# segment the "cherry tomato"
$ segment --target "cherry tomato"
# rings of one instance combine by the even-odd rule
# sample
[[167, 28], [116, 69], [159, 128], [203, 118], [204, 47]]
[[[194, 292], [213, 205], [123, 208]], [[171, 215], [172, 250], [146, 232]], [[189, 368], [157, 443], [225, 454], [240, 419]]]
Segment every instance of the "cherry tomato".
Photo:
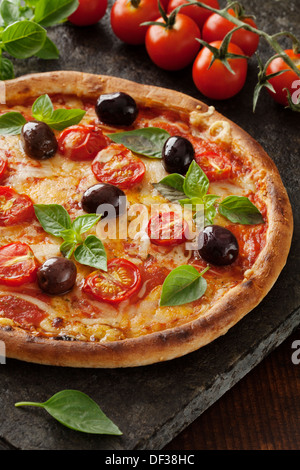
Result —
[[[167, 28], [159, 25], [151, 25], [148, 30], [146, 36], [146, 49], [152, 61], [159, 67], [163, 69], [172, 71], [179, 70], [187, 66], [192, 62], [200, 48], [200, 45], [196, 38], [200, 39], [200, 29], [192, 19], [185, 15], [177, 14], [175, 22], [171, 28]], [[157, 22], [163, 22], [163, 18], [159, 18]]]
[[24, 326], [32, 325], [38, 327], [43, 319], [45, 319], [47, 315], [45, 311], [41, 310], [39, 307], [32, 303], [17, 297], [10, 295], [0, 296], [0, 308], [1, 316], [11, 319], [16, 322]]
[[[275, 101], [285, 106], [288, 106], [287, 93], [286, 89], [290, 92], [292, 99], [294, 92], [296, 96], [295, 101], [295, 105], [300, 95], [299, 91], [300, 89], [300, 77], [292, 70], [272, 78], [269, 81], [273, 86], [275, 90], [275, 93], [267, 88], [268, 91]], [[278, 72], [282, 70], [291, 69], [285, 62], [282, 58], [275, 58], [270, 64], [267, 69], [267, 75]], [[284, 51], [293, 61], [300, 71], [300, 54], [296, 54], [290, 49]]]
[[101, 130], [94, 126], [72, 126], [64, 130], [60, 135], [58, 139], [58, 143], [60, 152], [61, 153], [72, 160], [92, 160], [98, 153], [98, 152], [109, 145], [110, 140], [103, 134]]
[[[204, 8], [200, 7], [196, 5], [192, 5], [190, 6], [184, 7], [180, 9], [180, 13], [188, 16], [194, 20], [201, 30], [203, 25], [209, 16], [211, 16], [212, 12]], [[167, 13], [170, 14], [173, 10], [181, 5], [189, 3], [185, 0], [170, 0], [168, 7]], [[219, 10], [219, 4], [218, 0], [204, 0], [202, 3]]]
[[145, 174], [146, 168], [143, 162], [138, 158], [132, 155], [131, 152], [126, 149], [113, 155], [111, 159], [107, 161], [101, 161], [101, 154], [95, 158], [92, 164], [92, 170], [97, 180], [103, 183], [107, 183], [115, 185], [122, 189], [129, 188], [141, 182]]
[[0, 226], [11, 226], [30, 221], [35, 215], [33, 204], [31, 200], [27, 195], [23, 195], [19, 194], [13, 189], [9, 187], [4, 186], [0, 186]]
[[231, 178], [231, 170], [232, 170], [229, 158], [227, 159], [224, 155], [220, 155], [217, 153], [208, 149], [203, 151], [195, 153], [195, 160], [204, 172], [208, 178], [210, 182], [217, 181], [225, 180]]
[[[203, 27], [202, 32], [203, 40], [209, 43], [219, 40], [223, 40], [227, 33], [236, 27], [236, 25], [218, 14], [214, 12], [206, 21]], [[258, 47], [259, 41], [259, 35], [245, 29], [241, 29], [232, 34], [231, 42], [239, 46], [243, 53], [250, 57], [254, 54]], [[254, 21], [250, 18], [244, 18], [243, 22], [257, 29], [257, 27]], [[236, 16], [233, 9], [229, 9], [228, 11], [232, 16]]]
[[131, 262], [125, 259], [114, 259], [108, 262], [108, 268], [107, 272], [97, 271], [88, 276], [83, 287], [84, 292], [90, 295], [99, 301], [106, 302], [112, 304], [117, 304], [129, 298], [141, 288], [141, 274], [137, 266]]
[[[247, 60], [242, 58], [228, 59], [228, 61], [232, 69], [235, 73], [231, 73], [221, 61], [217, 59], [214, 62], [210, 68], [210, 66], [213, 55], [211, 51], [208, 48], [204, 47], [199, 53], [195, 60], [192, 73], [194, 82], [196, 86], [202, 94], [209, 98], [219, 100], [227, 99], [235, 95], [241, 90], [245, 83], [247, 74], [248, 65]], [[232, 43], [229, 43], [228, 52], [235, 54], [242, 55], [243, 53], [239, 47]], [[210, 44], [219, 49], [221, 45], [221, 41], [216, 41]]]
[[111, 12], [111, 27], [116, 36], [121, 40], [126, 43], [134, 45], [144, 44], [146, 32], [147, 32], [148, 26], [139, 26], [144, 22], [156, 20], [160, 15], [157, 0], [117, 0], [112, 7]]
[[24, 243], [19, 242], [0, 247], [0, 284], [11, 286], [18, 286], [35, 281], [38, 267], [34, 255], [29, 246]]
[[187, 237], [188, 231], [188, 223], [184, 220], [180, 214], [173, 212], [164, 212], [156, 215], [151, 218], [148, 224], [147, 230], [149, 238], [153, 244], [160, 246], [171, 246], [178, 245], [184, 242], [189, 238]]
[[8, 161], [6, 155], [5, 156], [4, 152], [0, 151], [0, 180], [4, 174], [7, 167]]
[[69, 16], [68, 20], [73, 24], [79, 26], [87, 26], [92, 25], [98, 23], [102, 19], [106, 12], [108, 4], [108, 0], [79, 0], [79, 5], [77, 9], [73, 14]]
[[164, 10], [167, 11], [169, 0], [160, 0], [160, 3]]

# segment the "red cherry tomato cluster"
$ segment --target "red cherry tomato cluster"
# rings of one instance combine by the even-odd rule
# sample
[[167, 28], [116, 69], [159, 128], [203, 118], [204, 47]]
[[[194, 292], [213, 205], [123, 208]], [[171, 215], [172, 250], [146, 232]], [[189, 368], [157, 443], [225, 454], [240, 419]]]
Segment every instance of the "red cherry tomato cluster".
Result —
[[[183, 6], [187, 0], [160, 0], [160, 9], [158, 0], [115, 0], [110, 12], [110, 21], [113, 32], [123, 42], [133, 45], [144, 45], [151, 60], [159, 67], [165, 70], [174, 71], [182, 69], [193, 63], [192, 72], [193, 81], [200, 92], [208, 98], [220, 100], [229, 98], [237, 94], [243, 87], [246, 81], [248, 64], [247, 58], [251, 57], [258, 48], [260, 35], [242, 28], [232, 33], [228, 53], [247, 57], [243, 58], [228, 58], [227, 62], [217, 59], [212, 62], [215, 54], [209, 48], [200, 45], [197, 39], [201, 39], [219, 51], [224, 37], [235, 28], [235, 24], [218, 14], [196, 5]], [[282, 72], [268, 81], [274, 89], [267, 89], [274, 100], [286, 106], [288, 105], [287, 89], [291, 96], [296, 92], [294, 85], [299, 78], [293, 70], [281, 72], [290, 68], [282, 58], [277, 58], [268, 66], [267, 75]], [[107, 12], [108, 0], [79, 0], [79, 8], [68, 18], [72, 23], [79, 26], [85, 26], [97, 23]], [[286, 52], [300, 69], [300, 55], [288, 49]], [[202, 0], [206, 5], [215, 9], [220, 9], [218, 0]], [[254, 28], [258, 27], [251, 17], [240, 17], [239, 19]], [[166, 26], [166, 21], [178, 7], [178, 12], [173, 19], [173, 23]], [[233, 8], [227, 11], [233, 16], [237, 15]], [[144, 25], [150, 22], [157, 24]], [[161, 8], [165, 14], [163, 19]]]

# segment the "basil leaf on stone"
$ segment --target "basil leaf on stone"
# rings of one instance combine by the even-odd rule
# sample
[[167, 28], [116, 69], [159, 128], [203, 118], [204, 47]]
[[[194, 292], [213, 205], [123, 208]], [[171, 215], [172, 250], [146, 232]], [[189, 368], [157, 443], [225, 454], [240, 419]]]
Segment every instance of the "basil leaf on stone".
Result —
[[13, 63], [9, 59], [2, 57], [0, 57], [0, 80], [9, 80], [14, 78], [15, 77]]
[[61, 131], [70, 126], [79, 124], [86, 112], [80, 109], [62, 109], [62, 108], [54, 111], [52, 115], [49, 119], [45, 119], [44, 122], [57, 131]]
[[148, 127], [125, 132], [121, 132], [112, 134], [108, 134], [108, 136], [113, 142], [117, 143], [122, 144], [127, 148], [132, 151], [138, 154], [151, 158], [162, 158], [162, 150], [164, 145], [166, 141], [170, 136], [168, 132], [162, 129], [153, 127]]
[[44, 403], [32, 402], [21, 402], [15, 403], [15, 407], [28, 406], [40, 407], [44, 409], [55, 419], [63, 425], [73, 430], [86, 433], [95, 434], [122, 435], [122, 433], [116, 425], [105, 415], [96, 402], [87, 395], [77, 390], [64, 390], [57, 393]]
[[36, 54], [43, 46], [45, 42], [47, 34], [46, 30], [38, 24], [28, 20], [22, 20], [14, 23], [6, 27], [2, 34], [2, 42], [6, 52], [7, 52], [12, 56], [18, 59], [26, 59]]
[[160, 306], [174, 306], [186, 304], [197, 300], [205, 294], [207, 287], [207, 283], [203, 276], [209, 268], [208, 267], [200, 273], [192, 266], [188, 265], [184, 265], [176, 268], [168, 275], [163, 284], [160, 302]]
[[16, 135], [20, 134], [22, 129], [24, 125], [27, 121], [26, 120], [21, 113], [15, 112], [9, 112], [0, 116], [0, 135]]
[[183, 186], [183, 190], [187, 197], [191, 198], [195, 197], [202, 198], [207, 193], [209, 186], [209, 181], [207, 177], [203, 171], [197, 163], [193, 161], [190, 166], [186, 175]]
[[58, 49], [56, 45], [51, 41], [49, 37], [47, 37], [43, 46], [35, 55], [39, 58], [46, 60], [55, 60], [59, 59], [60, 54]]
[[72, 225], [70, 217], [67, 211], [63, 206], [55, 204], [35, 204], [34, 208], [36, 216], [45, 231], [57, 237], [61, 237], [61, 232], [67, 229], [71, 229], [71, 225]]
[[79, 4], [79, 0], [41, 0], [36, 4], [34, 20], [41, 25], [45, 27], [49, 27], [61, 22], [71, 15], [78, 8]]
[[16, 21], [20, 18], [20, 11], [18, 5], [15, 3], [7, 0], [3, 0], [1, 4], [0, 11], [0, 13], [5, 25], [8, 25]]
[[32, 108], [32, 113], [34, 117], [37, 121], [41, 121], [49, 119], [52, 117], [54, 111], [52, 102], [49, 96], [47, 94], [41, 96], [33, 103]]
[[106, 254], [105, 249], [100, 239], [93, 235], [89, 235], [82, 244], [77, 247], [74, 253], [75, 259], [80, 263], [84, 265], [90, 266], [100, 270], [107, 271], [107, 258]]
[[220, 203], [218, 209], [220, 214], [226, 218], [233, 223], [248, 225], [258, 224], [265, 223], [262, 215], [258, 208], [246, 197], [242, 196], [228, 196]]

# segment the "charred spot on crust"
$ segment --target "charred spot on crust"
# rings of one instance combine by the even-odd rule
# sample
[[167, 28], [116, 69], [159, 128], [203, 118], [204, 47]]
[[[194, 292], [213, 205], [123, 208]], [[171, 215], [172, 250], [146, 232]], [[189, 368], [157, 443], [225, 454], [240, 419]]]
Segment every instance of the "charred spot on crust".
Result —
[[53, 338], [54, 340], [63, 341], [77, 341], [76, 338], [73, 337], [68, 335], [59, 335]]

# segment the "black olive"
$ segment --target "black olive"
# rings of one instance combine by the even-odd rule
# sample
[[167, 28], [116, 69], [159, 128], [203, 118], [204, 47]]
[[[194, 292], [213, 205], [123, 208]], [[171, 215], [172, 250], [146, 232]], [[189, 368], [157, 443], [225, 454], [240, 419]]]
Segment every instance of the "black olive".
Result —
[[54, 156], [58, 149], [58, 145], [57, 140], [54, 133], [50, 127], [46, 123], [42, 122], [28, 121], [23, 127], [21, 133], [21, 142], [24, 150], [27, 155], [32, 158], [38, 160], [45, 160], [50, 158]]
[[125, 93], [121, 92], [116, 92], [118, 93], [104, 94], [98, 98], [95, 109], [97, 115], [100, 120], [104, 123], [112, 125], [119, 125], [130, 126], [135, 120], [138, 114], [138, 109], [137, 105], [135, 101], [132, 97]]
[[163, 165], [165, 169], [168, 173], [178, 173], [184, 175], [187, 173], [188, 169], [194, 158], [195, 153], [194, 148], [190, 141], [184, 137], [178, 136], [173, 136], [168, 138], [164, 145], [162, 153], [162, 158]]
[[68, 292], [74, 287], [76, 281], [77, 271], [76, 264], [72, 261], [62, 257], [54, 257], [47, 260], [38, 270], [37, 275], [37, 279], [39, 287], [46, 293], [52, 295], [60, 295], [64, 294]]
[[198, 245], [199, 253], [204, 260], [211, 264], [220, 266], [232, 264], [236, 259], [239, 253], [239, 246], [236, 238], [231, 231], [223, 227], [216, 225], [205, 226], [203, 231], [199, 234], [198, 241]]
[[106, 183], [99, 183], [87, 189], [83, 195], [81, 203], [82, 208], [85, 212], [90, 213], [102, 214], [102, 221], [104, 218], [111, 219], [123, 214], [126, 210], [126, 196], [124, 192], [119, 188], [113, 185]]

